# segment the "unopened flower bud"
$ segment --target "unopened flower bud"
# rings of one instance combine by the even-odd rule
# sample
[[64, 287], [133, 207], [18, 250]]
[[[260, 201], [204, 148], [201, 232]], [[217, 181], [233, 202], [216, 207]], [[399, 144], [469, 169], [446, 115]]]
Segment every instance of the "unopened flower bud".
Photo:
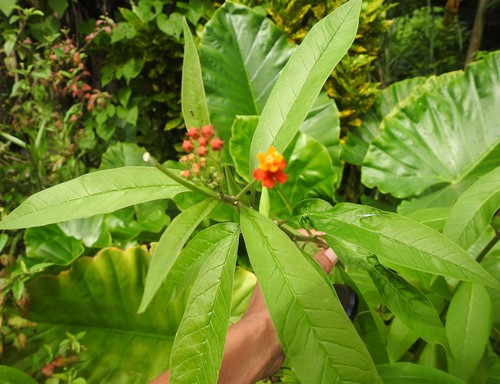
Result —
[[200, 146], [206, 146], [208, 142], [208, 140], [204, 137], [203, 136], [198, 138], [198, 142]]
[[184, 140], [182, 145], [182, 149], [186, 152], [189, 153], [193, 151], [194, 150], [194, 146], [192, 142], [189, 140]]
[[191, 176], [191, 172], [188, 170], [184, 170], [186, 171], [181, 171], [181, 176], [187, 179], [188, 178]]
[[224, 141], [216, 137], [210, 141], [211, 148], [215, 151], [220, 151], [222, 148], [224, 144]]
[[181, 157], [180, 160], [181, 163], [187, 163], [188, 161], [188, 157], [185, 155]]
[[200, 136], [200, 132], [198, 128], [194, 127], [190, 128], [189, 128], [187, 132], [187, 136], [188, 136], [194, 140], [198, 139]]
[[197, 151], [198, 155], [202, 156], [206, 156], [207, 152], [207, 148], [205, 146], [201, 146], [199, 147], [198, 147]]
[[196, 174], [200, 172], [200, 164], [196, 163], [194, 163], [192, 167], [192, 170], [193, 174]]
[[207, 125], [202, 127], [202, 134], [205, 138], [209, 139], [210, 138], [214, 135], [214, 127], [211, 125]]

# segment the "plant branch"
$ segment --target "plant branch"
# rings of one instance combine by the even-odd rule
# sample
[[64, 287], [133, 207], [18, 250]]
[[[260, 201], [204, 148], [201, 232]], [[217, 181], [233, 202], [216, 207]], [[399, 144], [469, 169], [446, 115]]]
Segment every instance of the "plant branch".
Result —
[[497, 231], [495, 235], [489, 243], [485, 246], [476, 259], [477, 262], [480, 263], [488, 253], [496, 244], [500, 239], [500, 232]]

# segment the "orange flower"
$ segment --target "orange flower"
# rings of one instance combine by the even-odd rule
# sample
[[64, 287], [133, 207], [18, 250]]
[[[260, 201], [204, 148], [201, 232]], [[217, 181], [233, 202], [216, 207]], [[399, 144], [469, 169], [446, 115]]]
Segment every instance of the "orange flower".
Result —
[[274, 187], [275, 182], [284, 183], [287, 179], [287, 175], [283, 171], [286, 166], [286, 162], [282, 155], [273, 147], [271, 146], [266, 153], [260, 153], [257, 155], [259, 162], [259, 168], [254, 170], [253, 175], [256, 180], [261, 180], [264, 187], [270, 188]]

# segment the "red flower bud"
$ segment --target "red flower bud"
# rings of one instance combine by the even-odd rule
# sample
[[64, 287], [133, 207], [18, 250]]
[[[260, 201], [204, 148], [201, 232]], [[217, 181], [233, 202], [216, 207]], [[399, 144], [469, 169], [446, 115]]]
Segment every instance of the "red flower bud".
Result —
[[195, 174], [199, 173], [200, 169], [200, 164], [196, 163], [194, 163], [192, 167], [192, 171], [194, 175]]
[[191, 176], [191, 172], [188, 170], [183, 171], [181, 172], [181, 176], [185, 178], [189, 178]]
[[215, 151], [220, 151], [222, 148], [224, 144], [224, 141], [216, 137], [210, 141], [211, 148]]
[[210, 138], [214, 135], [214, 127], [211, 125], [207, 125], [202, 127], [202, 134], [205, 138], [209, 139]]
[[201, 146], [199, 147], [198, 147], [197, 151], [198, 155], [203, 156], [205, 156], [207, 153], [207, 148], [205, 146]]
[[189, 128], [187, 132], [187, 136], [188, 136], [194, 140], [198, 139], [200, 136], [200, 132], [198, 128], [194, 127], [190, 128]]
[[184, 140], [182, 144], [182, 148], [185, 152], [189, 153], [193, 151], [194, 150], [194, 146], [192, 142], [189, 140]]
[[198, 140], [199, 145], [202, 146], [206, 146], [208, 142], [208, 140], [204, 137], [199, 137]]

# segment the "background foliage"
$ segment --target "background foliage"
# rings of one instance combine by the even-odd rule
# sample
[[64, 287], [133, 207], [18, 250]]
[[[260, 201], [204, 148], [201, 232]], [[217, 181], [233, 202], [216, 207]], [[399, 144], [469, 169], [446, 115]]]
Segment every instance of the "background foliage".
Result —
[[[158, 0], [140, 0], [135, 3], [110, 2], [86, 9], [84, 2], [42, 1], [36, 7], [20, 2], [12, 11], [2, 2], [0, 68], [0, 161], [2, 165], [0, 204], [6, 214], [32, 193], [89, 172], [89, 174], [34, 197], [0, 224], [4, 228], [34, 227], [22, 232], [5, 232], [0, 235], [2, 364], [15, 366], [44, 383], [52, 368], [61, 382], [143, 382], [165, 369], [174, 345], [173, 361], [182, 361], [192, 343], [173, 342], [188, 302], [184, 326], [212, 307], [235, 322], [243, 311], [256, 279], [249, 269], [259, 276], [290, 360], [278, 376], [284, 381], [308, 382], [314, 374], [366, 377], [366, 381], [400, 382], [407, 380], [449, 382], [495, 382], [499, 376], [499, 290], [493, 287], [500, 278], [498, 266], [498, 173], [499, 139], [495, 106], [499, 101], [499, 57], [497, 52], [461, 71], [441, 73], [461, 68], [469, 28], [464, 20], [423, 2], [395, 6], [381, 0], [364, 1], [355, 43], [328, 79], [296, 136], [286, 133], [289, 180], [279, 194], [272, 191], [270, 199], [274, 218], [292, 217], [292, 226], [319, 228], [341, 259], [341, 267], [328, 279], [352, 285], [360, 297], [360, 312], [352, 327], [332, 300], [327, 307], [343, 326], [338, 330], [310, 315], [318, 303], [303, 302], [300, 309], [312, 327], [327, 327], [337, 340], [359, 340], [358, 372], [348, 372], [350, 353], [341, 358], [322, 344], [328, 337], [293, 333], [280, 322], [280, 301], [272, 297], [277, 285], [283, 285], [291, 298], [302, 296], [305, 283], [293, 277], [298, 269], [314, 280], [316, 274], [282, 231], [249, 209], [240, 220], [247, 249], [235, 251], [233, 225], [213, 223], [239, 220], [231, 207], [198, 205], [197, 212], [187, 208], [202, 200], [143, 161], [145, 147], [158, 161], [176, 160], [185, 127], [181, 111], [181, 81], [184, 39], [182, 17], [186, 18], [199, 51], [210, 119], [226, 143], [224, 155], [227, 170], [234, 170], [234, 188], [247, 181], [253, 136], [282, 69], [315, 24], [343, 2], [333, 1], [314, 6], [300, 1], [238, 4], [195, 1], [170, 3]], [[164, 248], [170, 231], [183, 231], [187, 245], [171, 267], [167, 280], [157, 276], [158, 292], [143, 315], [137, 313], [151, 255]], [[232, 295], [231, 308], [192, 302], [190, 292], [206, 291], [200, 270], [216, 272], [223, 289], [212, 297], [214, 303]], [[305, 353], [334, 361], [331, 371], [308, 372], [309, 362], [293, 347], [297, 341], [310, 343]], [[0, 374], [23, 383], [30, 379], [9, 367], [0, 365]], [[128, 345], [133, 345], [135, 366], [116, 356]], [[88, 217], [88, 207], [70, 199], [72, 195], [89, 201], [96, 216]], [[212, 255], [228, 255], [230, 263], [199, 251], [211, 243]], [[278, 266], [285, 271], [278, 282], [266, 275]], [[332, 291], [318, 283], [318, 297], [330, 297]], [[105, 187], [107, 193], [96, 198], [91, 186]], [[101, 355], [103, 339], [110, 340], [109, 354]], [[256, 244], [264, 244], [272, 258], [265, 258]], [[296, 256], [283, 264], [283, 249]], [[341, 201], [363, 202], [364, 206], [345, 204], [329, 205]]]

